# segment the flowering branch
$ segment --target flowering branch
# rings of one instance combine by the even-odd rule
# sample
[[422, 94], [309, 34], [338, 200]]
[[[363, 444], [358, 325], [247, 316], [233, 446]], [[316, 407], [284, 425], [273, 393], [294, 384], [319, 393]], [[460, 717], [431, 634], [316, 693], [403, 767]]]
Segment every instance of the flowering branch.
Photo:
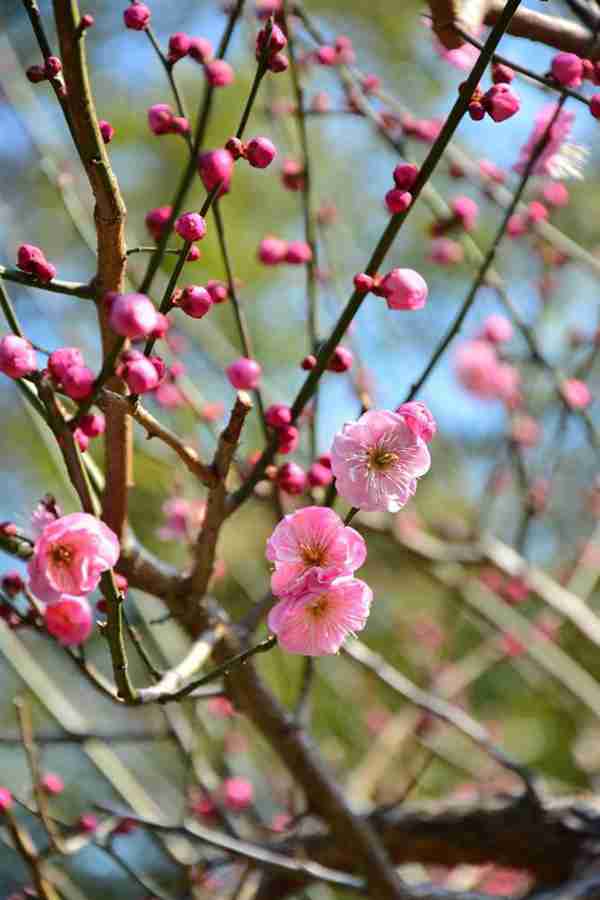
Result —
[[[434, 171], [468, 107], [472, 95], [514, 12], [518, 7], [521, 0], [508, 0], [501, 16], [487, 39], [485, 46], [463, 87], [459, 96], [448, 116], [439, 135], [422, 165], [411, 191], [413, 201], [406, 211], [393, 215], [363, 271], [370, 277], [376, 274], [400, 229], [413, 208], [420, 193]], [[315, 363], [295, 399], [292, 408], [293, 422], [297, 419], [314, 392], [317, 383], [334, 351], [363, 302], [365, 294], [355, 289], [330, 336], [321, 347]], [[230, 512], [234, 511], [248, 497], [275, 455], [277, 441], [273, 441], [264, 451], [247, 480], [231, 499]], [[297, 15], [303, 16], [303, 10], [297, 8]]]

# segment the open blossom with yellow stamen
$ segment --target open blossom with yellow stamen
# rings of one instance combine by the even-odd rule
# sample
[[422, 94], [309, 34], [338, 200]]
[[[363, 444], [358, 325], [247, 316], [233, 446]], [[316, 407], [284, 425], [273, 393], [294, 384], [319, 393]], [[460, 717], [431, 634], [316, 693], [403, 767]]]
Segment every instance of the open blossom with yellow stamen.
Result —
[[341, 431], [335, 436], [331, 450], [332, 466], [338, 492], [352, 506], [367, 511], [378, 511], [398, 512], [416, 492], [417, 479], [429, 470], [431, 461], [428, 449], [423, 439], [411, 429], [404, 416], [384, 409], [365, 412], [356, 422], [346, 423]]
[[309, 582], [325, 585], [340, 576], [350, 575], [365, 562], [366, 550], [364, 539], [352, 528], [344, 526], [338, 515], [329, 508], [312, 506], [299, 510], [283, 518], [267, 542], [266, 558], [275, 564], [271, 585], [274, 594], [281, 598], [300, 597], [307, 589]]

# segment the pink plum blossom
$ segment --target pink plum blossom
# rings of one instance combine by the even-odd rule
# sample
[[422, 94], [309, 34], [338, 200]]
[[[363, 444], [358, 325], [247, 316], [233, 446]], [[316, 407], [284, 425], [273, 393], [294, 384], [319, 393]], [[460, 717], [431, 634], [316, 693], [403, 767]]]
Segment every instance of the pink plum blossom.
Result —
[[[544, 148], [539, 155], [535, 163], [531, 175], [549, 175], [553, 177], [561, 177], [557, 169], [560, 164], [559, 156], [565, 142], [569, 136], [575, 117], [575, 113], [563, 109], [558, 114], [549, 130], [549, 137]], [[513, 169], [520, 174], [523, 174], [531, 156], [536, 150], [556, 112], [556, 105], [552, 104], [543, 107], [536, 116], [533, 130], [527, 142], [521, 149], [519, 159]]]
[[245, 809], [252, 804], [253, 798], [253, 788], [252, 784], [248, 779], [241, 777], [232, 777], [226, 779], [222, 784], [223, 798], [226, 807], [231, 810], [240, 811]]
[[108, 301], [110, 306], [109, 313], [109, 324], [113, 331], [121, 336], [133, 339], [147, 338], [156, 326], [158, 321], [158, 314], [150, 299], [145, 294], [135, 293], [119, 294], [109, 295]]
[[312, 656], [318, 656], [337, 653], [347, 637], [363, 629], [367, 620], [372, 600], [372, 592], [366, 583], [351, 577], [341, 577], [327, 585], [316, 586], [298, 599], [286, 599], [279, 602], [271, 609], [268, 619], [268, 627], [277, 637], [279, 645], [288, 652]]
[[103, 572], [115, 565], [120, 555], [119, 541], [113, 531], [96, 517], [86, 513], [73, 513], [54, 520], [46, 525], [34, 546], [33, 555], [28, 565], [31, 590], [39, 599], [48, 603], [61, 599], [63, 595], [86, 596], [96, 588]]
[[73, 646], [81, 644], [90, 636], [94, 622], [91, 609], [86, 599], [82, 597], [64, 595], [55, 602], [47, 604], [44, 614], [44, 623], [48, 632], [56, 638], [62, 645]]
[[418, 479], [430, 469], [430, 455], [424, 440], [412, 431], [403, 416], [387, 410], [373, 410], [365, 413], [355, 422], [346, 423], [341, 431], [335, 435], [331, 450], [332, 470], [336, 480], [338, 493], [352, 506], [368, 511], [398, 512], [415, 493]]
[[366, 558], [366, 547], [362, 536], [352, 528], [344, 525], [339, 516], [332, 510], [326, 507], [308, 506], [284, 517], [278, 524], [267, 542], [266, 558], [276, 566], [271, 579], [271, 588], [275, 595], [284, 598], [297, 598], [307, 591], [307, 585], [325, 585], [340, 576], [349, 575], [362, 566]]

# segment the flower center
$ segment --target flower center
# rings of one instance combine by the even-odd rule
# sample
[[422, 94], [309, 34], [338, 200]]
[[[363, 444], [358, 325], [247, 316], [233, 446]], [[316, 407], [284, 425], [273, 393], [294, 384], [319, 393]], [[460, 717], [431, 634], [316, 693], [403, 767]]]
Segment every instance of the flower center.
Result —
[[386, 450], [382, 447], [374, 447], [369, 450], [367, 456], [368, 465], [369, 469], [374, 469], [378, 471], [384, 471], [388, 469], [396, 463], [398, 459], [398, 455], [396, 453]]
[[68, 546], [59, 544], [53, 547], [50, 551], [50, 555], [53, 563], [59, 566], [68, 566], [71, 562], [73, 558], [73, 551]]
[[306, 566], [321, 566], [325, 563], [326, 557], [326, 550], [323, 546], [316, 544], [314, 545], [304, 544], [299, 547], [301, 557]]
[[315, 619], [319, 619], [326, 613], [328, 604], [327, 601], [327, 594], [324, 594], [315, 599], [315, 600], [308, 608], [310, 612]]

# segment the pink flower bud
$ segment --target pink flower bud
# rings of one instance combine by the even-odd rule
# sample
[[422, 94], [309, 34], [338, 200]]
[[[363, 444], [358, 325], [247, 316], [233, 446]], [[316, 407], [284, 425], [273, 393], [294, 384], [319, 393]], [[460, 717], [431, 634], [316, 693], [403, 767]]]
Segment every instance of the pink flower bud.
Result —
[[305, 174], [303, 166], [295, 160], [287, 158], [283, 163], [281, 176], [284, 187], [289, 190], [296, 191], [303, 190], [305, 183]]
[[51, 263], [44, 259], [44, 260], [36, 265], [35, 270], [35, 274], [39, 281], [46, 283], [50, 282], [56, 275], [56, 267]]
[[243, 157], [245, 152], [244, 144], [239, 138], [235, 137], [230, 137], [226, 143], [225, 148], [231, 155], [234, 160], [237, 160]]
[[398, 164], [394, 169], [393, 174], [393, 178], [397, 189], [401, 191], [409, 191], [413, 186], [419, 174], [419, 170], [417, 166], [413, 164], [405, 163], [403, 164]]
[[287, 46], [287, 38], [282, 30], [277, 24], [273, 24], [270, 35], [268, 38], [266, 29], [262, 29], [258, 32], [256, 40], [256, 59], [260, 60], [264, 50], [267, 49], [267, 53], [268, 59], [271, 59]]
[[227, 367], [226, 372], [228, 378], [232, 386], [237, 389], [248, 390], [254, 389], [258, 386], [262, 372], [261, 366], [255, 360], [245, 357], [241, 357]]
[[600, 118], [600, 94], [596, 93], [590, 97], [590, 111], [591, 115], [595, 118]]
[[44, 68], [45, 74], [48, 79], [51, 79], [57, 76], [62, 70], [62, 62], [58, 57], [54, 56], [49, 56], [45, 62]]
[[275, 74], [281, 73], [287, 70], [289, 66], [289, 61], [285, 55], [281, 53], [277, 53], [270, 57], [268, 65], [269, 70]]
[[297, 449], [299, 441], [299, 429], [292, 425], [285, 425], [277, 430], [278, 445], [277, 449], [279, 453], [284, 454], [292, 453]]
[[82, 31], [86, 30], [94, 25], [95, 21], [94, 17], [90, 14], [85, 14], [81, 17], [79, 26]]
[[202, 37], [190, 38], [188, 54], [196, 63], [204, 64], [208, 62], [213, 58], [214, 54], [213, 46], [209, 40]]
[[81, 400], [89, 396], [92, 392], [95, 378], [93, 372], [88, 367], [79, 365], [72, 365], [65, 370], [61, 381], [62, 391], [73, 400]]
[[460, 243], [447, 237], [440, 237], [432, 242], [429, 257], [434, 262], [441, 265], [455, 265], [461, 263], [464, 258], [464, 249]]
[[316, 54], [316, 60], [322, 65], [327, 66], [331, 66], [335, 65], [337, 55], [334, 47], [326, 45], [322, 45], [318, 50]]
[[17, 267], [23, 271], [36, 277], [40, 280], [45, 282], [49, 281], [55, 276], [56, 272], [55, 267], [48, 263], [42, 250], [35, 245], [23, 244], [18, 248], [17, 257]]
[[201, 318], [208, 313], [213, 304], [213, 300], [209, 293], [205, 288], [194, 285], [188, 285], [182, 292], [177, 305], [188, 315], [193, 318]]
[[54, 795], [58, 795], [64, 791], [64, 781], [58, 774], [52, 773], [47, 773], [41, 779], [40, 784], [47, 794]]
[[328, 371], [342, 373], [349, 370], [352, 366], [354, 361], [352, 352], [347, 348], [339, 345], [334, 351], [326, 367]]
[[274, 428], [281, 428], [290, 424], [291, 424], [292, 418], [291, 407], [280, 403], [269, 406], [265, 412], [265, 420], [268, 425]]
[[395, 411], [399, 415], [401, 415], [412, 433], [426, 442], [430, 442], [434, 436], [437, 430], [437, 424], [432, 414], [426, 405], [418, 401], [410, 401], [399, 406]]
[[96, 438], [105, 432], [105, 416], [101, 413], [89, 413], [82, 417], [80, 421], [80, 427], [82, 432], [89, 438]]
[[299, 495], [305, 490], [307, 482], [307, 477], [304, 471], [300, 466], [293, 462], [288, 462], [279, 467], [276, 478], [279, 488], [284, 492], [293, 495]]
[[29, 66], [26, 70], [26, 76], [28, 80], [32, 83], [40, 83], [47, 80], [47, 77], [45, 69], [42, 65], [37, 64]]
[[151, 16], [151, 12], [147, 5], [140, 2], [136, 2], [125, 8], [123, 15], [125, 26], [130, 29], [139, 31], [144, 29], [149, 23]]
[[511, 90], [506, 84], [494, 84], [485, 94], [482, 100], [482, 104], [485, 110], [495, 122], [501, 122], [511, 117], [519, 111], [520, 107], [520, 99]]
[[226, 807], [231, 810], [240, 811], [245, 809], [250, 806], [253, 800], [253, 788], [251, 783], [246, 778], [238, 777], [232, 777], [225, 780], [223, 784], [223, 798]]
[[145, 223], [148, 230], [152, 237], [158, 242], [166, 225], [171, 215], [172, 210], [172, 206], [163, 206], [150, 210], [145, 217]]
[[553, 76], [560, 84], [566, 87], [575, 88], [580, 86], [583, 78], [584, 68], [582, 60], [576, 54], [565, 52], [560, 52], [552, 59], [551, 69]]
[[274, 236], [266, 236], [261, 242], [259, 246], [258, 255], [259, 260], [266, 265], [277, 265], [285, 260], [288, 248], [287, 242]]
[[566, 186], [560, 182], [551, 181], [546, 184], [542, 191], [543, 198], [549, 205], [557, 207], [563, 207], [569, 204], [569, 192]]
[[301, 362], [301, 368], [306, 371], [310, 371], [315, 367], [317, 362], [316, 357], [312, 354], [308, 354]]
[[163, 381], [166, 375], [167, 368], [163, 358], [157, 355], [153, 355], [149, 357], [149, 359], [156, 371], [159, 379], [159, 383]]
[[176, 32], [170, 36], [168, 44], [168, 58], [171, 63], [174, 63], [187, 55], [190, 49], [191, 39], [185, 32]]
[[19, 378], [31, 374], [37, 370], [37, 363], [36, 352], [26, 339], [13, 335], [6, 335], [0, 341], [0, 372], [12, 378]]
[[307, 475], [308, 484], [312, 487], [324, 487], [329, 485], [333, 478], [331, 470], [327, 467], [318, 462], [314, 462], [308, 470]]
[[589, 406], [592, 400], [591, 393], [586, 383], [578, 379], [572, 378], [564, 381], [561, 386], [561, 392], [567, 405], [573, 409], [580, 409]]
[[80, 816], [77, 822], [77, 826], [80, 831], [87, 834], [91, 834], [95, 832], [99, 824], [98, 819], [94, 814], [87, 813]]
[[549, 217], [548, 211], [545, 205], [538, 201], [533, 201], [528, 205], [527, 212], [527, 218], [530, 223], [535, 223], [541, 221], [546, 221]]
[[512, 238], [518, 237], [526, 233], [527, 229], [527, 220], [522, 214], [514, 214], [509, 218], [506, 231], [508, 236]]
[[541, 429], [538, 423], [531, 416], [523, 415], [516, 415], [511, 426], [511, 437], [512, 441], [524, 447], [533, 447], [537, 445], [540, 439]]
[[354, 276], [353, 283], [356, 290], [361, 293], [369, 293], [373, 287], [373, 278], [365, 273], [359, 273]]
[[478, 214], [478, 207], [477, 203], [467, 196], [459, 196], [454, 199], [451, 204], [451, 208], [457, 221], [461, 224], [465, 231], [471, 231], [475, 226]]
[[388, 210], [392, 214], [398, 214], [406, 211], [410, 206], [412, 202], [412, 194], [407, 191], [402, 191], [396, 188], [394, 188], [387, 192], [385, 196], [385, 204]]
[[190, 249], [186, 258], [186, 262], [194, 262], [200, 259], [202, 255], [200, 249], [195, 245], [191, 245]]
[[493, 63], [491, 75], [492, 75], [492, 81], [496, 84], [502, 83], [509, 84], [513, 81], [515, 74], [514, 70], [505, 64], [497, 63]]
[[4, 813], [8, 810], [10, 810], [13, 804], [13, 800], [11, 792], [7, 788], [0, 786], [0, 813]]
[[232, 66], [224, 60], [220, 59], [214, 59], [204, 65], [204, 69], [207, 80], [212, 87], [224, 87], [229, 85], [233, 82], [235, 75]]
[[105, 144], [110, 143], [115, 134], [115, 130], [113, 126], [106, 120], [99, 120], [98, 124], [102, 139]]
[[178, 217], [175, 223], [175, 230], [178, 235], [187, 242], [191, 242], [201, 240], [206, 234], [206, 224], [204, 219], [200, 214], [192, 212], [187, 212]]
[[218, 196], [221, 196], [229, 191], [231, 179], [234, 167], [234, 160], [230, 152], [224, 148], [221, 148], [203, 153], [198, 157], [198, 171], [207, 192], [210, 192], [216, 188], [218, 184], [223, 183]]
[[171, 107], [167, 104], [155, 104], [148, 109], [148, 123], [151, 131], [156, 135], [162, 135], [171, 133], [172, 127], [173, 113]]
[[134, 293], [117, 294], [110, 309], [108, 320], [110, 328], [116, 333], [124, 337], [135, 339], [147, 338], [157, 325], [157, 312], [152, 303], [146, 295]]
[[152, 361], [140, 354], [140, 356], [125, 364], [122, 369], [121, 376], [132, 393], [137, 394], [143, 394], [152, 391], [158, 386], [160, 379], [158, 372]]
[[505, 316], [498, 314], [491, 314], [485, 321], [481, 333], [481, 337], [496, 344], [505, 342], [511, 340], [513, 333], [513, 328], [511, 323]]
[[65, 373], [70, 366], [84, 366], [84, 359], [80, 350], [75, 347], [64, 347], [52, 352], [48, 359], [48, 368], [55, 382], [59, 384], [61, 383]]
[[184, 117], [178, 116], [173, 116], [171, 124], [171, 129], [172, 133], [182, 135], [187, 135], [190, 131], [190, 127], [188, 119]]
[[91, 633], [93, 626], [93, 616], [89, 604], [85, 598], [65, 595], [60, 599], [47, 605], [44, 614], [44, 623], [47, 631], [63, 645], [72, 646], [81, 644], [87, 640]]
[[227, 286], [223, 283], [217, 280], [209, 280], [206, 285], [206, 289], [212, 298], [213, 303], [219, 304], [224, 302], [228, 299], [229, 293]]
[[473, 121], [481, 121], [485, 116], [485, 109], [480, 101], [471, 101], [468, 106], [468, 113], [470, 117]]
[[265, 137], [257, 137], [250, 140], [246, 146], [246, 158], [250, 165], [257, 168], [263, 169], [269, 166], [277, 156], [277, 150], [274, 144], [270, 140]]
[[309, 245], [303, 241], [292, 241], [287, 245], [287, 249], [285, 255], [285, 262], [296, 265], [306, 264], [308, 262], [312, 259], [312, 251]]
[[397, 268], [392, 270], [382, 279], [378, 292], [385, 298], [389, 309], [418, 310], [424, 306], [428, 295], [428, 289], [427, 284], [421, 275], [414, 270]]

